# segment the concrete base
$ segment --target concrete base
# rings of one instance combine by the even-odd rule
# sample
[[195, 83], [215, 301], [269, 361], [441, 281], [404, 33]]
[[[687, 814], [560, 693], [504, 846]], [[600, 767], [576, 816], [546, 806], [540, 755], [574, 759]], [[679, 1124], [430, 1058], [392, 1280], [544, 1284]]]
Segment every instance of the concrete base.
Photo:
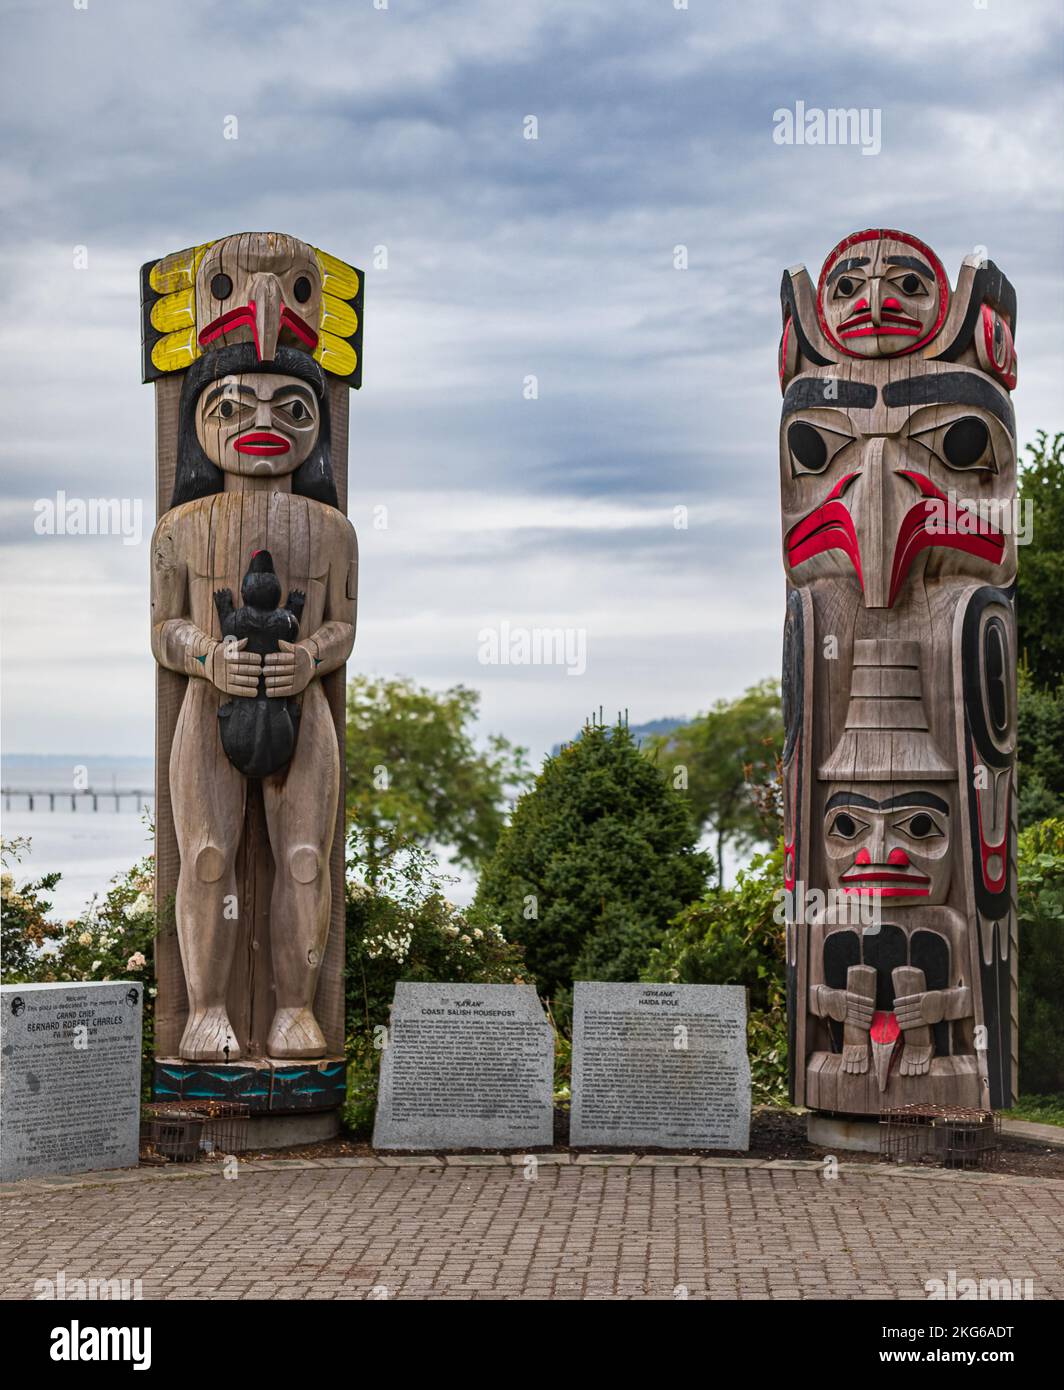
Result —
[[807, 1121], [807, 1137], [810, 1143], [828, 1150], [836, 1149], [875, 1153], [880, 1153], [880, 1126], [878, 1120], [850, 1118], [810, 1112]]
[[340, 1133], [340, 1111], [331, 1110], [322, 1112], [302, 1112], [250, 1115], [248, 1123], [248, 1151], [280, 1149], [291, 1146], [312, 1144], [334, 1138]]

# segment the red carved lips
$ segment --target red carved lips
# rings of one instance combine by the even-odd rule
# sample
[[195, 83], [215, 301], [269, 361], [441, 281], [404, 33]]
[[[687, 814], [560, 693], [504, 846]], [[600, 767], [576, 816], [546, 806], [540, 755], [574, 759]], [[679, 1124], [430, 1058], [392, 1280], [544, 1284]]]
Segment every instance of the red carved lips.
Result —
[[884, 311], [881, 315], [881, 325], [872, 325], [870, 313], [857, 314], [844, 321], [839, 330], [839, 338], [851, 338], [865, 336], [919, 336], [923, 330], [923, 325], [917, 320], [901, 314], [890, 314]]
[[853, 313], [841, 323], [838, 332], [840, 338], [889, 335], [920, 336], [924, 330], [921, 321], [903, 312], [901, 303], [895, 297], [885, 298], [880, 307], [880, 325], [871, 324], [872, 315], [868, 300], [864, 297], [855, 304]]
[[842, 891], [862, 895], [878, 894], [884, 897], [907, 897], [928, 896], [930, 891], [930, 879], [925, 875], [914, 872], [901, 872], [885, 868], [860, 866], [845, 872], [839, 880]]
[[267, 431], [254, 431], [240, 435], [233, 443], [233, 447], [236, 451], [250, 455], [271, 456], [283, 454], [289, 451], [291, 443], [281, 436]]

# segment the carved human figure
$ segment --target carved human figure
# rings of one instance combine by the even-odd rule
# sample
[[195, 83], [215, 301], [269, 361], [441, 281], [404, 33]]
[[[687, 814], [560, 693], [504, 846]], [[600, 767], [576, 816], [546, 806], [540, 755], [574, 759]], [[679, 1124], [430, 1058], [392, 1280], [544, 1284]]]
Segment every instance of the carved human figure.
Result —
[[[248, 780], [225, 754], [219, 732], [219, 707], [256, 698], [262, 680], [267, 698], [298, 703], [298, 732], [289, 763], [260, 781], [275, 870], [269, 918], [276, 1006], [265, 1049], [275, 1059], [324, 1056], [326, 1043], [313, 1011], [315, 987], [328, 935], [331, 899], [329, 864], [339, 793], [339, 753], [336, 732], [319, 678], [344, 665], [354, 641], [357, 551], [354, 531], [337, 505], [330, 464], [328, 401], [324, 374], [308, 353], [279, 345], [265, 362], [250, 342], [215, 349], [192, 364], [183, 383], [179, 415], [177, 468], [171, 508], [160, 519], [152, 540], [152, 649], [158, 663], [189, 678], [175, 731], [170, 762], [170, 788], [181, 863], [176, 896], [176, 921], [190, 1008], [178, 1055], [197, 1061], [235, 1060], [240, 1053], [227, 1012], [226, 997], [235, 946], [236, 860], [244, 819]], [[254, 552], [269, 550], [281, 591], [305, 594], [297, 639], [263, 655], [222, 634], [215, 592], [239, 592]]]

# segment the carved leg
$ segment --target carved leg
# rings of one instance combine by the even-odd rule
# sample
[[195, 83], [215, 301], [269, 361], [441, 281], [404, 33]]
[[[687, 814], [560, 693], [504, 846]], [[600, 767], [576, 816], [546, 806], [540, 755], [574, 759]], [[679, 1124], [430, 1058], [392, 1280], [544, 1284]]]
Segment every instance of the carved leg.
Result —
[[217, 726], [218, 695], [202, 681], [191, 681], [176, 726], [170, 761], [170, 790], [181, 863], [176, 892], [176, 923], [189, 1002], [189, 1015], [178, 1052], [183, 1059], [208, 1062], [238, 1059], [240, 1052], [226, 1009], [226, 994], [236, 940], [236, 918], [225, 914], [226, 902], [236, 903], [235, 860], [244, 817], [246, 782], [222, 752]]
[[312, 1010], [317, 979], [329, 931], [331, 896], [329, 864], [339, 793], [339, 759], [335, 729], [321, 685], [316, 681], [306, 689], [295, 753], [285, 778], [263, 780], [264, 805], [275, 864], [275, 874], [271, 908], [271, 941], [277, 1008], [266, 1045], [271, 1057], [299, 1059], [323, 1056], [326, 1043]]

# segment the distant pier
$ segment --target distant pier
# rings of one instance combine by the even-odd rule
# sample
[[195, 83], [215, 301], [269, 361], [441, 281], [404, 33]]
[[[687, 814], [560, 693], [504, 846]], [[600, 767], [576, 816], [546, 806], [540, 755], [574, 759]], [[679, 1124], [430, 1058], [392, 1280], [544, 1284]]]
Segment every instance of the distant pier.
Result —
[[139, 811], [154, 804], [154, 792], [137, 789], [120, 789], [98, 790], [91, 788], [74, 791], [50, 789], [23, 789], [12, 787], [0, 788], [5, 810], [47, 810], [66, 809], [89, 812], [131, 810]]

